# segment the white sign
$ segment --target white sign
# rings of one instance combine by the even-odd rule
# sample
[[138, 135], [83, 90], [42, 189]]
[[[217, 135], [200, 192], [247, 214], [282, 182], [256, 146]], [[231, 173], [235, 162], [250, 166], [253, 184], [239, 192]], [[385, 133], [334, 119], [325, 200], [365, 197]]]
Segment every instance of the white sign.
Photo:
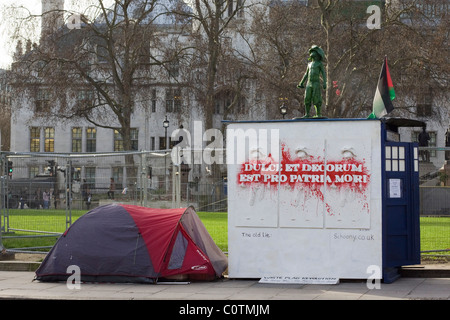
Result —
[[402, 193], [401, 192], [401, 179], [389, 179], [389, 197], [392, 198], [401, 198]]
[[260, 279], [259, 283], [272, 284], [334, 284], [339, 284], [339, 278], [323, 277], [290, 277], [272, 276], [272, 277], [268, 276]]
[[247, 150], [237, 150], [236, 138], [227, 137], [227, 154], [247, 155], [238, 161], [228, 162], [228, 208], [229, 278], [262, 278], [278, 274], [290, 277], [301, 275], [306, 278], [367, 278], [367, 265], [382, 265], [382, 251], [381, 214], [382, 210], [381, 177], [381, 123], [377, 120], [334, 120], [270, 122], [238, 122], [229, 124], [227, 130], [247, 132], [271, 132], [271, 135], [253, 134], [242, 140], [239, 146], [245, 145]]

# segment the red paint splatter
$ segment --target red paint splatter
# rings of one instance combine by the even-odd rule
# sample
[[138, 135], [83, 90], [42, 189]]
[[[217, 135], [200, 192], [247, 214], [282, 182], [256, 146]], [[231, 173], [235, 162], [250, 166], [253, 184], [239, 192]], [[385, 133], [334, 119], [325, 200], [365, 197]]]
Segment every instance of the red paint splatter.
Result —
[[365, 192], [370, 182], [370, 174], [364, 160], [358, 160], [354, 158], [348, 158], [336, 160], [326, 160], [321, 157], [316, 157], [304, 154], [304, 157], [293, 157], [289, 149], [282, 143], [281, 154], [282, 152], [281, 162], [276, 162], [270, 154], [266, 159], [258, 160], [250, 160], [242, 164], [236, 180], [242, 185], [262, 185], [275, 189], [281, 186], [289, 185], [292, 189], [299, 188], [303, 190], [307, 190], [316, 197], [323, 201], [324, 197], [323, 192], [324, 187], [340, 190], [345, 189], [365, 196]]

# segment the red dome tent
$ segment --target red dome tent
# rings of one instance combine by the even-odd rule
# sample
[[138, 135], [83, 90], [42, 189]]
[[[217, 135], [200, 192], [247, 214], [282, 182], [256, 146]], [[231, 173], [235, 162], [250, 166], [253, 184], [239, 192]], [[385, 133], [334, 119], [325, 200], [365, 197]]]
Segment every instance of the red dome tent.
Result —
[[71, 274], [67, 272], [68, 266], [75, 265], [80, 268], [81, 281], [112, 282], [155, 282], [159, 279], [177, 275], [186, 275], [207, 280], [220, 277], [227, 267], [227, 258], [216, 245], [192, 207], [176, 209], [160, 209], [148, 208], [131, 205], [110, 204], [93, 209], [81, 217], [62, 235], [46, 257], [36, 272], [36, 279], [42, 281], [66, 281]]

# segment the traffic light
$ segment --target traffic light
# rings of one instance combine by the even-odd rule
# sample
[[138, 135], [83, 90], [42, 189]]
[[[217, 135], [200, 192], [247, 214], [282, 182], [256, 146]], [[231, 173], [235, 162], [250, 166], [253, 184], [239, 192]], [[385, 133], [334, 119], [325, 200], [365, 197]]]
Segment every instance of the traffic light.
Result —
[[50, 160], [46, 161], [48, 162], [48, 169], [50, 176], [54, 176], [56, 172], [55, 171], [55, 166], [56, 164], [54, 160]]
[[152, 166], [148, 166], [147, 169], [147, 177], [148, 179], [152, 179]]
[[7, 170], [7, 174], [10, 176], [12, 176], [13, 170], [13, 165], [12, 161], [8, 161]]

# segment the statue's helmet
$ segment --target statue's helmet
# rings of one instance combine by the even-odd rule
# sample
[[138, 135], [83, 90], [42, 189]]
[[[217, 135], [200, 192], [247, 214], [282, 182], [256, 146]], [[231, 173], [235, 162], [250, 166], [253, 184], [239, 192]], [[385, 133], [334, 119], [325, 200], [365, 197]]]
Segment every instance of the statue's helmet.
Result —
[[316, 45], [313, 45], [309, 50], [310, 55], [311, 53], [311, 52], [315, 51], [320, 57], [320, 58], [322, 61], [325, 60], [325, 54], [323, 50], [323, 49]]

